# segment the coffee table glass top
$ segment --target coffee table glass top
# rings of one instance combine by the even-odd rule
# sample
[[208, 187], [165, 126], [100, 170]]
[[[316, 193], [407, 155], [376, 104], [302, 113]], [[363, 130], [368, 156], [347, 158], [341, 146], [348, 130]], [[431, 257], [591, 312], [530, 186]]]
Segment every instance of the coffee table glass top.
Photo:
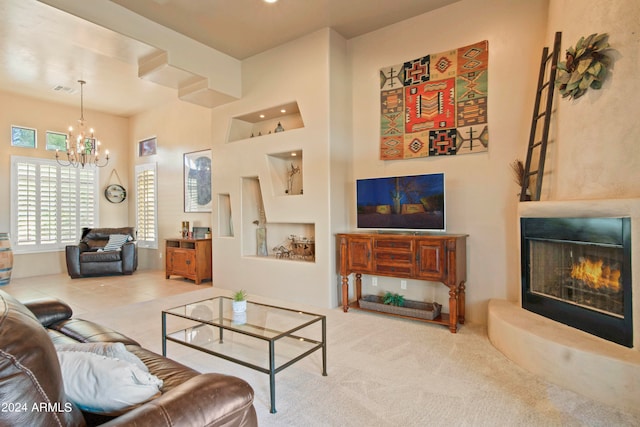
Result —
[[232, 299], [225, 297], [217, 297], [174, 307], [163, 312], [202, 324], [207, 324], [259, 338], [266, 339], [276, 339], [284, 334], [288, 334], [320, 320], [325, 316], [306, 312], [247, 301], [246, 313], [233, 313]]
[[216, 297], [164, 310], [162, 314], [162, 335], [163, 355], [166, 355], [168, 341], [180, 344], [268, 374], [270, 378], [271, 413], [275, 413], [275, 374], [321, 349], [322, 376], [326, 376], [326, 316], [303, 311], [247, 301], [246, 312], [236, 314], [233, 310], [232, 299], [227, 297]]

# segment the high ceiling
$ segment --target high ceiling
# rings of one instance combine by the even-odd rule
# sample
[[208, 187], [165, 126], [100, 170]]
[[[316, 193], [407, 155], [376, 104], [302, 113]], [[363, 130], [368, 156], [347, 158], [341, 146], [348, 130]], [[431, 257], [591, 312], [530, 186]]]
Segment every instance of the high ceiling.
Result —
[[243, 59], [325, 27], [331, 27], [347, 39], [352, 38], [452, 3], [459, 0], [279, 0], [275, 3], [267, 3], [263, 0], [110, 0], [138, 14], [238, 59]]
[[[7, 91], [69, 105], [77, 105], [79, 100], [79, 78], [87, 81], [84, 91], [85, 107], [123, 116], [131, 115], [168, 100], [177, 98], [175, 90], [137, 77], [138, 60], [154, 51], [153, 47], [54, 8], [36, 0], [0, 0], [0, 90]], [[240, 60], [322, 28], [331, 27], [349, 39], [459, 0], [282, 0], [270, 5], [261, 0], [110, 0], [121, 7], [122, 14], [135, 13]]]

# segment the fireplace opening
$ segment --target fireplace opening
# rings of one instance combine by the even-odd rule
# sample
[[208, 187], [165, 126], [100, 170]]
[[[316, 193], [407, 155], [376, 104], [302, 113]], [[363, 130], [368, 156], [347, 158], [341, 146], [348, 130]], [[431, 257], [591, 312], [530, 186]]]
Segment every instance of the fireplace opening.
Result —
[[522, 251], [522, 305], [525, 309], [631, 348], [633, 340], [631, 300], [631, 271], [630, 218], [521, 218]]

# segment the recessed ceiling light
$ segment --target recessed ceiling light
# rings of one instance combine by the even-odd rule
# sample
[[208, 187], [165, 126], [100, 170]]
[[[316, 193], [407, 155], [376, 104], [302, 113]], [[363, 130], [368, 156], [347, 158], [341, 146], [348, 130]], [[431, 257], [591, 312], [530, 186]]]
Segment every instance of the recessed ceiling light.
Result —
[[264, 2], [269, 3], [274, 3], [278, 1], [279, 0], [264, 0]]
[[281, 109], [280, 112], [282, 113], [286, 113], [286, 110], [285, 109]]
[[264, 114], [260, 114], [259, 117], [261, 118], [265, 118], [265, 115]]
[[298, 155], [297, 154], [296, 152], [292, 152], [291, 155], [292, 156], [294, 157]]

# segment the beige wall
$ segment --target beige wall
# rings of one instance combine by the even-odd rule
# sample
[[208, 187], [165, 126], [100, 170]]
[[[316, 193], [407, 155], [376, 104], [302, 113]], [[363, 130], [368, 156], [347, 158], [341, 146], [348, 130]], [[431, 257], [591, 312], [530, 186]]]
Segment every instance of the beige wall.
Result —
[[596, 33], [608, 33], [611, 47], [607, 54], [612, 60], [612, 66], [601, 90], [588, 90], [586, 94], [576, 100], [563, 99], [558, 95], [554, 101], [556, 105], [545, 176], [543, 183], [543, 199], [562, 200], [640, 197], [640, 121], [637, 116], [640, 109], [640, 80], [637, 75], [640, 64], [640, 3], [636, 0], [618, 0], [606, 3], [606, 7], [594, 0], [550, 0], [547, 40], [557, 31], [562, 31], [562, 53], [570, 46], [575, 46], [580, 37]]
[[[80, 115], [79, 102], [77, 108], [50, 103], [5, 92], [0, 92], [0, 129], [4, 130], [5, 137], [0, 147], [0, 231], [10, 231], [10, 160], [13, 155], [55, 159], [55, 152], [45, 150], [45, 136], [47, 130], [61, 132], [65, 132], [69, 125], [75, 125]], [[95, 129], [104, 149], [109, 149], [111, 160], [107, 166], [99, 170], [99, 225], [104, 226], [128, 226], [128, 212], [131, 201], [130, 197], [121, 204], [111, 204], [103, 197], [103, 191], [107, 184], [117, 182], [115, 176], [111, 177], [112, 170], [116, 170], [125, 187], [129, 190], [130, 154], [128, 150], [128, 119], [85, 109], [85, 118], [88, 124]], [[15, 255], [12, 277], [33, 276], [66, 272], [64, 252], [50, 252], [46, 253]], [[10, 146], [10, 125], [18, 125], [37, 129], [37, 150]]]
[[[189, 221], [191, 226], [211, 226], [211, 213], [185, 213], [183, 197], [183, 153], [211, 149], [211, 110], [181, 101], [177, 100], [130, 118], [130, 139], [132, 143], [128, 151], [133, 160], [131, 168], [131, 179], [134, 179], [134, 165], [152, 162], [157, 163], [158, 181], [158, 225], [159, 241], [158, 250], [139, 248], [139, 261], [141, 269], [164, 269], [164, 239], [178, 237], [182, 221]], [[157, 137], [157, 155], [142, 157], [137, 156], [137, 142], [153, 136]], [[129, 217], [131, 221], [135, 222], [135, 206], [132, 205]]]
[[[517, 290], [506, 285], [517, 282], [519, 273], [518, 248], [515, 243], [517, 195], [519, 191], [511, 176], [510, 163], [517, 158], [524, 158], [540, 56], [545, 39], [547, 1], [469, 0], [460, 2], [359, 37], [349, 41], [352, 68], [353, 128], [353, 181], [359, 178], [441, 172], [445, 173], [446, 185], [447, 228], [449, 232], [468, 233], [467, 318], [472, 321], [486, 323], [487, 302], [491, 298], [517, 298]], [[455, 157], [386, 161], [379, 160], [379, 69], [425, 55], [474, 43], [487, 39], [489, 44], [489, 125], [490, 143], [488, 152]], [[400, 292], [408, 297], [434, 299], [440, 303], [448, 301], [448, 289], [441, 285], [429, 286], [419, 281], [410, 281], [407, 291], [400, 289], [399, 279], [379, 278], [377, 288], [372, 288], [370, 278], [364, 278], [365, 291], [375, 293], [386, 291]], [[350, 201], [351, 224], [355, 228], [355, 203]], [[355, 188], [352, 183], [351, 200]]]
[[[214, 175], [214, 193], [229, 194], [234, 226], [234, 237], [219, 236], [215, 229], [213, 246], [214, 284], [227, 289], [245, 288], [250, 293], [326, 307], [337, 305], [337, 282], [335, 272], [334, 231], [330, 211], [331, 206], [344, 212], [344, 199], [339, 192], [334, 199], [330, 191], [330, 176], [343, 154], [336, 160], [333, 143], [348, 144], [349, 107], [343, 103], [339, 105], [333, 103], [344, 100], [344, 96], [334, 99], [330, 86], [339, 88], [347, 85], [345, 40], [329, 29], [325, 29], [243, 61], [243, 96], [241, 100], [216, 108], [213, 113]], [[247, 192], [242, 189], [243, 178], [259, 176], [267, 221], [267, 239], [278, 231], [287, 234], [301, 234], [299, 224], [312, 224], [316, 245], [315, 262], [288, 261], [255, 257], [255, 251], [247, 250], [255, 240], [255, 228], [250, 205], [241, 203]], [[304, 123], [303, 128], [226, 143], [231, 118], [286, 103], [297, 101]], [[302, 174], [304, 194], [293, 196], [283, 195], [269, 169], [269, 155], [293, 150], [303, 150]], [[342, 122], [331, 122], [329, 111], [333, 108], [347, 116]], [[269, 250], [282, 242], [270, 239]], [[218, 222], [214, 206], [214, 225]], [[344, 175], [344, 159], [343, 168], [336, 176]], [[330, 66], [337, 73], [329, 75]]]

